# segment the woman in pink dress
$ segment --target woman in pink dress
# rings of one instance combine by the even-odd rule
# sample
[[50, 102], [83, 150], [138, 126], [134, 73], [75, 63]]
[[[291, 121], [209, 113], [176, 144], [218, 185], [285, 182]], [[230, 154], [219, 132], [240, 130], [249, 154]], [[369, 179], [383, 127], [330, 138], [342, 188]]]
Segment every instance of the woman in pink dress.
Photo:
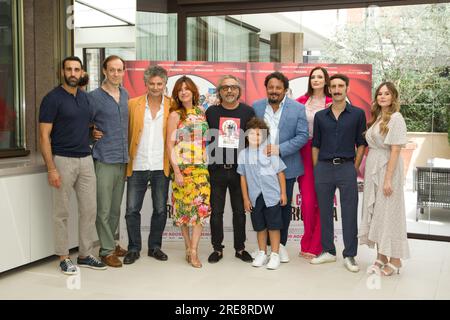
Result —
[[332, 101], [328, 90], [329, 78], [327, 70], [322, 67], [316, 67], [310, 71], [308, 86], [308, 90], [306, 94], [298, 98], [297, 101], [305, 105], [309, 131], [309, 140], [300, 151], [304, 167], [304, 174], [298, 178], [299, 189], [302, 197], [301, 208], [304, 226], [304, 233], [301, 240], [301, 244], [300, 255], [307, 259], [311, 259], [322, 253], [321, 241], [320, 214], [315, 190], [314, 181], [312, 155], [313, 122], [315, 113], [327, 107]]

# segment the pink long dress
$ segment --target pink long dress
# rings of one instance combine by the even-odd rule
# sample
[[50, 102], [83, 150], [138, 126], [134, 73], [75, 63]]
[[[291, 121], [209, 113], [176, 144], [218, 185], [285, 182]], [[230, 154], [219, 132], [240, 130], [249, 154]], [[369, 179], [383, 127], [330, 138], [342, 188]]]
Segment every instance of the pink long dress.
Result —
[[313, 170], [312, 152], [313, 121], [315, 113], [323, 109], [332, 102], [332, 98], [327, 97], [319, 102], [314, 99], [310, 99], [309, 95], [304, 95], [297, 99], [297, 101], [305, 105], [309, 131], [309, 140], [300, 151], [304, 167], [304, 174], [298, 178], [299, 189], [302, 197], [301, 206], [301, 210], [303, 218], [304, 228], [304, 233], [301, 239], [300, 246], [301, 253], [307, 253], [315, 255], [319, 255], [322, 251], [321, 241], [320, 214], [317, 198], [315, 190]]

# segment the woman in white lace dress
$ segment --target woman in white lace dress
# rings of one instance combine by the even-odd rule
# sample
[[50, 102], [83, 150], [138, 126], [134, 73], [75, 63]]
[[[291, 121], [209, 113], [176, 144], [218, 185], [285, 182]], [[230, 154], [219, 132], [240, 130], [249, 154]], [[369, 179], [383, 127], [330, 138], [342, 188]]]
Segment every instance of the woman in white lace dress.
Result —
[[360, 244], [365, 244], [373, 248], [376, 244], [378, 256], [373, 265], [369, 267], [368, 272], [380, 272], [388, 276], [399, 273], [401, 265], [401, 259], [409, 258], [409, 249], [407, 238], [404, 193], [403, 161], [400, 155], [401, 148], [407, 142], [406, 125], [403, 117], [399, 111], [400, 107], [397, 90], [392, 82], [384, 82], [376, 90], [374, 102], [372, 106], [372, 117], [365, 136], [369, 146], [368, 156], [366, 161], [362, 218], [359, 233]]

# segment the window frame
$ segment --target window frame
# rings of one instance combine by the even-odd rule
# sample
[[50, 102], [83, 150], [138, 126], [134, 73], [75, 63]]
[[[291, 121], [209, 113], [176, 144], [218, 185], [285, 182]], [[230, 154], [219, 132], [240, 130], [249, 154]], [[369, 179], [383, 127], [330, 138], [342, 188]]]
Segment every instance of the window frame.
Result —
[[17, 114], [16, 121], [16, 145], [17, 147], [9, 149], [0, 149], [0, 158], [26, 156], [31, 152], [26, 149], [26, 123], [25, 88], [25, 76], [24, 37], [23, 0], [13, 0], [11, 3], [11, 14], [12, 40], [13, 44], [12, 48], [13, 60], [13, 78], [14, 110]]

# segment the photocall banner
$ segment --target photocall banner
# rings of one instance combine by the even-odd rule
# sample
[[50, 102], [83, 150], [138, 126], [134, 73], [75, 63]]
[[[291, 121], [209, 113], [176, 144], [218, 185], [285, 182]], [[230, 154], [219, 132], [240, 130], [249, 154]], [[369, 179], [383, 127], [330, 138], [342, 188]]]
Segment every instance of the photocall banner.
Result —
[[[370, 115], [372, 72], [372, 66], [365, 64], [309, 64], [287, 63], [250, 63], [228, 62], [182, 61], [127, 61], [124, 80], [124, 86], [128, 91], [131, 98], [145, 94], [146, 88], [143, 78], [145, 69], [150, 65], [160, 65], [168, 71], [169, 76], [166, 94], [171, 97], [173, 86], [177, 79], [184, 75], [191, 77], [198, 87], [204, 103], [207, 103], [207, 98], [213, 95], [216, 97], [216, 85], [221, 76], [228, 74], [235, 76], [240, 80], [242, 87], [241, 101], [251, 105], [256, 100], [266, 97], [264, 82], [265, 77], [273, 71], [281, 71], [289, 80], [288, 96], [295, 99], [304, 94], [307, 90], [309, 72], [316, 66], [322, 66], [326, 68], [331, 76], [336, 73], [342, 73], [348, 76], [350, 80], [348, 98], [351, 103], [365, 110], [368, 119]], [[210, 100], [215, 103], [214, 99]]]
[[[221, 76], [230, 74], [238, 78], [241, 83], [242, 89], [241, 101], [251, 106], [254, 101], [266, 97], [266, 92], [264, 84], [264, 80], [267, 75], [275, 71], [281, 71], [289, 80], [289, 88], [287, 95], [295, 100], [307, 91], [309, 73], [315, 66], [324, 66], [328, 71], [330, 76], [337, 73], [342, 73], [348, 76], [350, 80], [348, 99], [352, 104], [365, 110], [367, 119], [370, 117], [372, 78], [372, 66], [367, 64], [312, 64], [290, 63], [271, 63], [212, 62], [198, 61], [126, 61], [124, 84], [131, 98], [145, 94], [147, 89], [144, 80], [144, 70], [151, 65], [158, 65], [166, 69], [169, 76], [165, 95], [171, 96], [175, 82], [183, 75], [189, 76], [196, 84], [200, 93], [200, 102], [205, 109], [218, 102], [216, 88], [217, 83]], [[292, 204], [292, 218], [289, 235], [289, 240], [298, 242], [303, 232], [303, 224], [301, 220], [301, 197], [296, 183]], [[141, 212], [143, 216], [142, 224], [143, 240], [148, 234], [152, 210], [150, 192], [148, 192], [144, 201], [144, 205]], [[225, 241], [233, 241], [232, 226], [232, 214], [228, 194], [224, 217], [224, 223]], [[182, 240], [180, 229], [173, 226], [170, 215], [172, 211], [170, 205], [168, 205], [169, 212], [167, 224], [164, 234], [164, 240]], [[340, 216], [339, 198], [336, 196], [335, 207], [336, 219], [335, 228], [337, 235], [342, 231]], [[247, 221], [247, 237], [249, 242], [256, 242], [256, 236], [253, 231], [249, 215]], [[121, 240], [127, 242], [125, 221], [121, 220]], [[203, 230], [203, 237], [209, 239], [210, 235], [209, 224]], [[169, 193], [169, 203], [171, 195]]]

